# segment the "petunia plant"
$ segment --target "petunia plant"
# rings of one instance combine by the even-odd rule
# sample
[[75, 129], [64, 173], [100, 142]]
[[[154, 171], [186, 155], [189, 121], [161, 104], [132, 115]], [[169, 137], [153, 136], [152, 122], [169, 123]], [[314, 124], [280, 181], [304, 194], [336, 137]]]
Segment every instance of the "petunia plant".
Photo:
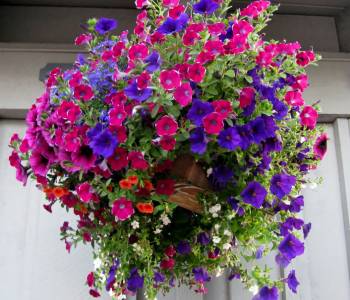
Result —
[[[90, 295], [97, 298], [106, 289], [115, 300], [143, 289], [148, 299], [154, 299], [159, 292], [166, 293], [179, 284], [187, 285], [199, 293], [207, 292], [205, 285], [216, 274], [226, 274], [228, 280], [241, 280], [250, 290], [256, 290], [253, 300], [276, 299], [286, 285], [295, 293], [299, 284], [294, 269], [282, 279], [274, 280], [269, 277], [269, 267], [259, 267], [258, 260], [274, 251], [276, 264], [284, 268], [304, 252], [304, 242], [312, 226], [299, 217], [304, 205], [302, 189], [309, 181], [306, 176], [325, 156], [328, 136], [317, 127], [318, 103], [306, 105], [302, 94], [309, 84], [304, 68], [320, 59], [310, 50], [301, 50], [300, 44], [265, 40], [262, 31], [277, 7], [264, 0], [255, 1], [243, 9], [231, 12], [228, 0], [195, 0], [180, 4], [179, 0], [137, 0], [136, 5], [140, 10], [133, 33], [125, 31], [116, 36], [117, 21], [105, 18], [89, 19], [86, 33], [77, 37], [75, 43], [86, 46], [88, 53], [78, 56], [72, 69], [65, 71], [56, 68], [50, 72], [44, 92], [31, 107], [26, 118], [27, 129], [23, 140], [15, 133], [9, 143], [13, 150], [9, 161], [16, 169], [16, 178], [26, 185], [28, 176], [33, 179], [46, 196], [45, 209], [51, 213], [54, 206], [61, 206], [77, 216], [76, 225], [65, 222], [60, 229], [67, 251], [81, 242], [93, 246], [95, 269], [86, 276]], [[194, 191], [191, 204], [184, 191]], [[194, 200], [197, 209], [191, 209]], [[198, 173], [188, 172], [189, 167]]]

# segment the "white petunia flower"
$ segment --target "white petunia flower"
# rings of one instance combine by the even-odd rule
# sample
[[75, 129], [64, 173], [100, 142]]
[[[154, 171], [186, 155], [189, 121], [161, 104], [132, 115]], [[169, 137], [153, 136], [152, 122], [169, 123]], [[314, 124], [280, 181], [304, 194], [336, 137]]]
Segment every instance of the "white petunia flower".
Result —
[[94, 265], [94, 269], [96, 270], [100, 268], [102, 264], [102, 262], [100, 258], [97, 258], [93, 261]]
[[220, 243], [221, 239], [220, 237], [216, 236], [214, 236], [213, 239], [213, 243], [216, 244]]
[[131, 223], [132, 228], [134, 229], [138, 229], [139, 227], [139, 222], [135, 220]]

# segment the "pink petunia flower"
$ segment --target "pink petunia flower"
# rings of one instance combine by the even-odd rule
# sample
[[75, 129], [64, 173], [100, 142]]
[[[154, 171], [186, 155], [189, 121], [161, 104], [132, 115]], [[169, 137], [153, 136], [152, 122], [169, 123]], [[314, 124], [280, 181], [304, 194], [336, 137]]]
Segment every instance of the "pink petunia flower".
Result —
[[175, 7], [174, 7], [169, 10], [169, 17], [175, 19], [175, 20], [180, 17], [180, 16], [185, 10], [185, 6], [183, 5], [179, 5]]
[[74, 165], [84, 171], [88, 171], [90, 169], [95, 165], [96, 157], [93, 153], [93, 150], [87, 145], [81, 145], [77, 151], [76, 152], [72, 152], [71, 158]]
[[163, 0], [162, 2], [164, 6], [171, 8], [175, 7], [179, 5], [179, 0]]
[[92, 88], [88, 85], [79, 85], [74, 88], [74, 96], [75, 98], [80, 100], [87, 101], [91, 99], [94, 95]]
[[126, 119], [127, 115], [125, 111], [123, 106], [119, 106], [114, 108], [109, 112], [110, 125], [112, 126], [116, 126], [117, 127], [122, 126], [123, 121]]
[[88, 182], [85, 182], [77, 186], [76, 191], [78, 195], [83, 202], [88, 203], [95, 198], [95, 196], [94, 191], [92, 187]]
[[327, 133], [322, 133], [317, 139], [313, 147], [314, 153], [316, 158], [322, 160], [324, 157], [327, 151], [327, 142], [329, 138], [328, 137]]
[[255, 97], [255, 92], [254, 88], [248, 87], [246, 87], [242, 89], [238, 100], [240, 104], [239, 105], [242, 109], [249, 106], [251, 104]]
[[159, 143], [162, 149], [166, 151], [170, 151], [174, 150], [176, 143], [176, 141], [174, 137], [173, 136], [165, 135], [166, 136], [162, 136]]
[[58, 116], [65, 120], [67, 120], [72, 123], [73, 123], [77, 120], [81, 113], [80, 107], [72, 102], [70, 101], [62, 101], [60, 105], [57, 110]]
[[149, 1], [147, 0], [135, 0], [135, 5], [137, 9], [141, 9], [149, 5]]
[[163, 88], [168, 91], [168, 90], [172, 90], [175, 89], [181, 85], [181, 80], [180, 76], [178, 72], [174, 70], [165, 70], [160, 73], [160, 82]]
[[215, 59], [215, 55], [209, 52], [205, 51], [201, 51], [198, 55], [195, 61], [197, 63], [201, 64], [205, 64], [209, 62], [214, 60]]
[[146, 45], [144, 44], [137, 44], [132, 46], [131, 46], [128, 52], [129, 59], [133, 61], [134, 60], [138, 59], [143, 60], [148, 56], [149, 52], [149, 51]]
[[295, 78], [295, 82], [292, 86], [292, 88], [297, 89], [303, 92], [309, 85], [308, 76], [305, 74], [301, 74], [303, 75], [300, 75]]
[[297, 64], [303, 67], [307, 66], [309, 64], [315, 60], [315, 55], [313, 51], [301, 51], [303, 52], [299, 52], [296, 57], [297, 59]]
[[300, 91], [290, 91], [286, 93], [285, 98], [286, 101], [289, 105], [294, 106], [303, 106], [304, 104], [304, 100]]
[[82, 75], [81, 72], [77, 71], [79, 72], [75, 72], [72, 76], [72, 77], [69, 81], [69, 86], [72, 88], [76, 87], [77, 85], [81, 84], [82, 79]]
[[306, 126], [309, 129], [314, 129], [316, 125], [318, 117], [318, 112], [311, 106], [305, 106], [300, 115], [300, 119], [301, 123], [302, 126]]
[[225, 50], [224, 49], [224, 44], [220, 40], [214, 41], [215, 40], [210, 40], [205, 43], [204, 48], [206, 51], [214, 55], [223, 55]]
[[46, 176], [49, 169], [49, 164], [50, 166], [49, 160], [43, 155], [41, 151], [33, 151], [29, 159], [29, 162], [32, 169], [34, 173], [35, 174], [43, 176]]
[[114, 202], [112, 208], [112, 213], [118, 220], [123, 221], [129, 219], [134, 213], [135, 212], [131, 201], [123, 197]]
[[171, 136], [175, 134], [178, 128], [178, 125], [174, 118], [169, 116], [164, 116], [162, 117], [156, 121], [155, 125], [157, 133], [159, 136], [163, 136], [166, 135]]
[[233, 31], [234, 34], [238, 34], [242, 36], [248, 36], [252, 31], [253, 33], [254, 28], [249, 22], [244, 20], [239, 20], [241, 21], [235, 21], [232, 27]]
[[174, 97], [175, 101], [179, 103], [183, 108], [192, 102], [192, 97], [193, 91], [191, 87], [190, 83], [186, 82], [187, 83], [183, 83], [180, 87], [176, 88], [175, 92], [174, 93]]
[[259, 66], [266, 67], [270, 66], [272, 64], [274, 56], [273, 53], [265, 51], [261, 51], [256, 58], [256, 62]]
[[207, 25], [209, 33], [212, 35], [216, 36], [221, 34], [225, 33], [226, 29], [226, 27], [224, 23], [220, 22], [216, 23], [210, 24]]
[[200, 39], [200, 35], [197, 32], [189, 30], [186, 30], [186, 31], [182, 38], [182, 41], [185, 46], [191, 46], [195, 44], [198, 39]]
[[206, 71], [205, 67], [198, 63], [196, 63], [194, 64], [189, 66], [188, 71], [188, 76], [190, 80], [196, 83], [198, 83], [202, 82], [205, 76], [206, 72]]
[[90, 272], [87, 276], [86, 282], [89, 287], [92, 287], [94, 285], [95, 281], [94, 273], [92, 272]]
[[219, 133], [223, 128], [224, 127], [223, 120], [222, 116], [218, 113], [216, 112], [212, 112], [203, 118], [203, 125], [206, 132], [206, 133], [211, 134], [219, 134]]
[[215, 112], [219, 113], [222, 117], [223, 119], [227, 118], [232, 111], [233, 111], [232, 106], [230, 102], [231, 101], [223, 100], [217, 100], [210, 103], [213, 105]]
[[75, 45], [80, 45], [87, 44], [92, 40], [92, 36], [89, 34], [82, 34], [78, 36], [75, 40]]
[[247, 37], [242, 35], [236, 34], [238, 35], [234, 35], [232, 39], [225, 45], [225, 49], [227, 54], [232, 54], [234, 55], [242, 53], [249, 47], [247, 40]]

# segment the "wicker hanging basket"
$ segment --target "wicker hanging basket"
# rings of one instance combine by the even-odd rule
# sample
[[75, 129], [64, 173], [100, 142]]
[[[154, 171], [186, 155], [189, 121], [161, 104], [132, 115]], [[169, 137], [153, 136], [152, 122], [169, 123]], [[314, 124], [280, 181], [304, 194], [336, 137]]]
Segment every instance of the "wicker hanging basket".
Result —
[[188, 155], [184, 155], [176, 159], [171, 174], [178, 178], [178, 182], [175, 186], [175, 193], [169, 197], [168, 201], [176, 204], [182, 207], [191, 211], [199, 214], [203, 212], [203, 206], [199, 202], [197, 198], [198, 194], [207, 190], [210, 190], [210, 185], [207, 178], [206, 174], [199, 164], [195, 160], [192, 156]]

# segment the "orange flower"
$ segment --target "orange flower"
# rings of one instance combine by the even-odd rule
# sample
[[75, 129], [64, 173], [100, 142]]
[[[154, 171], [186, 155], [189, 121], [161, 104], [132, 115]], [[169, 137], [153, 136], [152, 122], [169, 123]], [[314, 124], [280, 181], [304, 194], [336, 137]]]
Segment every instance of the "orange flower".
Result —
[[127, 179], [122, 179], [121, 181], [120, 179], [119, 186], [122, 188], [120, 189], [129, 190], [132, 188], [132, 183]]
[[88, 212], [88, 211], [87, 207], [82, 204], [79, 203], [76, 207], [76, 209], [75, 207], [76, 211], [81, 212], [83, 214], [87, 214]]
[[68, 194], [69, 194], [69, 192], [66, 188], [62, 187], [54, 187], [52, 190], [52, 192], [56, 198], [60, 198]]
[[152, 203], [146, 203], [140, 202], [136, 204], [136, 208], [138, 209], [140, 213], [148, 214], [152, 214], [154, 210], [154, 207]]
[[136, 185], [138, 182], [138, 177], [135, 175], [130, 175], [132, 176], [128, 176], [127, 179], [132, 185]]
[[152, 191], [154, 188], [152, 183], [148, 180], [144, 180], [144, 188], [148, 191]]
[[53, 188], [46, 186], [46, 188], [45, 186], [43, 190], [44, 192], [45, 193], [48, 195], [52, 194], [53, 190]]

